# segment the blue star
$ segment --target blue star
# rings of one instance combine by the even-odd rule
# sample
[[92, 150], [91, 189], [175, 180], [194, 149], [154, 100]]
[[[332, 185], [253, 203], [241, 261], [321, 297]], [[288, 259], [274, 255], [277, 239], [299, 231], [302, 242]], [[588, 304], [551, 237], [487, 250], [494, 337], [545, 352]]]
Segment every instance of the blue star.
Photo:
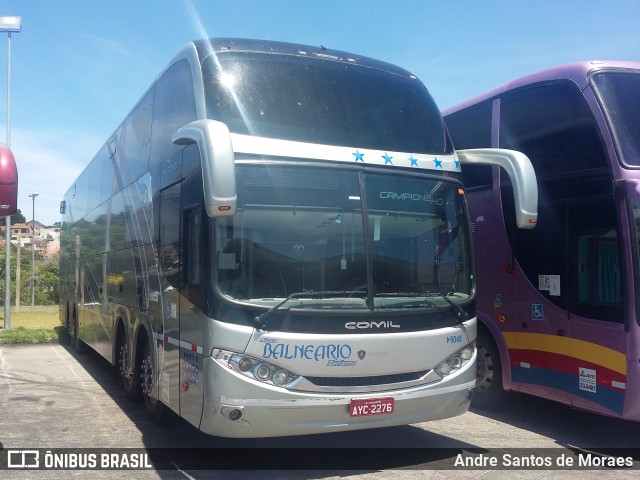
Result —
[[418, 160], [411, 155], [409, 158], [410, 164], [410, 166], [414, 167], [412, 166], [418, 167]]
[[435, 169], [436, 168], [443, 168], [442, 165], [442, 161], [437, 159], [438, 158], [434, 158]]
[[458, 158], [456, 157], [454, 160], [455, 167], [456, 169], [460, 169], [460, 162]]
[[392, 165], [392, 158], [394, 157], [389, 156], [387, 152], [385, 152], [385, 155], [381, 157], [384, 158], [385, 162], [385, 165], [389, 164]]
[[357, 162], [359, 161], [364, 162], [363, 158], [364, 154], [365, 153], [359, 153], [357, 149], [355, 153], [352, 154], [355, 156], [355, 161]]

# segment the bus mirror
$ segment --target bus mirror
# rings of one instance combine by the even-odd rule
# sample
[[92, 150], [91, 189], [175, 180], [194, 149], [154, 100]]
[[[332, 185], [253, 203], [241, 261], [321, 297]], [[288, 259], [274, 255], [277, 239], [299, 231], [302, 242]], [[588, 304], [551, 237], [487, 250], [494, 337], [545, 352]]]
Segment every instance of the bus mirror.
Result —
[[179, 145], [186, 145], [195, 143], [199, 146], [202, 169], [203, 184], [206, 212], [209, 217], [231, 216], [236, 213], [237, 198], [235, 172], [234, 155], [230, 133], [227, 126], [223, 123], [208, 119], [203, 119], [192, 122], [177, 130], [172, 138], [173, 143]]
[[502, 149], [488, 148], [484, 149], [473, 149], [456, 151], [461, 164], [490, 165], [497, 165], [503, 168], [508, 174], [513, 187], [516, 221], [518, 227], [522, 229], [529, 229], [534, 228], [537, 222], [538, 194], [536, 175], [533, 167], [528, 157], [524, 154], [517, 151]]
[[0, 144], [0, 216], [10, 216], [16, 213], [17, 208], [18, 174], [15, 159], [10, 149], [3, 144]]

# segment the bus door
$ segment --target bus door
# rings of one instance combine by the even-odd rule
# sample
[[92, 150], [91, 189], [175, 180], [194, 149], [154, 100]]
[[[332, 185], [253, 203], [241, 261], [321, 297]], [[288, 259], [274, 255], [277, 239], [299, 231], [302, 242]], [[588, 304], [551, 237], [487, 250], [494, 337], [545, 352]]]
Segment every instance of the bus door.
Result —
[[626, 381], [626, 369], [627, 345], [624, 324], [622, 270], [618, 216], [614, 198], [609, 194], [581, 200], [571, 204], [569, 208], [569, 222], [571, 245], [570, 267], [573, 271], [570, 304], [571, 340], [572, 402], [574, 406], [588, 409], [605, 410], [610, 414], [622, 414]]
[[[569, 404], [571, 400], [570, 387], [570, 328], [566, 305], [569, 287], [566, 275], [567, 246], [566, 241], [566, 203], [562, 201], [548, 202], [539, 202], [538, 222], [535, 229], [523, 230], [511, 227], [510, 237], [516, 265], [522, 270], [515, 269], [516, 325], [516, 336], [510, 343], [516, 347], [511, 367], [512, 389], [554, 399]], [[503, 189], [503, 203], [513, 196]]]
[[180, 264], [181, 268], [180, 281], [179, 311], [180, 341], [179, 375], [180, 415], [195, 425], [199, 425], [202, 415], [202, 408], [204, 399], [203, 370], [203, 348], [204, 312], [206, 308], [206, 295], [205, 291], [207, 270], [205, 262], [207, 239], [207, 217], [203, 207], [203, 182], [201, 172], [200, 152], [197, 144], [191, 144], [182, 150], [183, 165], [183, 176], [181, 198], [181, 207]]
[[180, 348], [179, 343], [180, 333], [179, 329], [180, 257], [179, 241], [180, 237], [180, 202], [181, 184], [177, 182], [159, 191], [158, 226], [158, 236], [159, 242], [158, 249], [160, 276], [160, 300], [158, 304], [158, 334], [157, 339], [158, 354], [156, 359], [158, 366], [159, 398], [175, 412], [179, 412], [179, 374]]
[[[612, 235], [605, 223], [616, 224], [617, 216], [611, 193], [612, 180], [598, 127], [582, 90], [572, 81], [556, 81], [537, 84], [513, 90], [501, 98], [500, 112], [499, 147], [523, 151], [531, 160], [538, 178], [539, 214], [536, 229], [518, 230], [511, 227], [515, 257], [528, 282], [518, 280], [518, 315], [519, 319], [518, 346], [520, 364], [514, 367], [514, 380], [521, 382], [518, 389], [568, 403], [586, 392], [580, 389], [577, 357], [584, 355], [579, 348], [588, 337], [593, 343], [600, 339], [598, 322], [587, 321], [593, 326], [587, 328], [582, 318], [593, 318], [590, 311], [596, 302], [594, 295], [597, 291], [593, 261], [587, 262], [585, 258], [598, 255], [591, 245], [596, 238], [602, 246], [600, 253], [605, 256], [605, 240]], [[582, 283], [583, 294], [575, 293]], [[509, 201], [509, 195], [503, 195], [503, 202]], [[603, 209], [610, 209], [609, 213], [603, 216]], [[615, 262], [607, 261], [608, 268]], [[507, 215], [504, 222], [511, 222]], [[586, 367], [587, 373], [594, 368]], [[586, 301], [577, 302], [576, 297]]]

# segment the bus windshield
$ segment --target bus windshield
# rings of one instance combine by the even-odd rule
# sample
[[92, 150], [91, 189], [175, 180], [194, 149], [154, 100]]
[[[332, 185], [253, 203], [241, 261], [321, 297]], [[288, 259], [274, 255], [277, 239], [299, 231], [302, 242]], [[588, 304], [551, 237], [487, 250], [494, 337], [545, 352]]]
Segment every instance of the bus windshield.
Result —
[[[310, 291], [332, 293], [315, 297], [299, 296], [286, 307], [358, 309], [427, 308], [448, 306], [442, 294], [458, 303], [472, 295], [472, 281], [468, 224], [463, 196], [454, 182], [425, 176], [420, 177], [285, 165], [253, 165], [239, 163], [238, 167], [238, 214], [217, 219], [217, 282], [220, 293], [230, 300], [271, 307], [292, 294]], [[373, 300], [373, 305], [367, 305], [368, 298]]]
[[604, 109], [606, 111], [619, 153], [624, 164], [632, 166], [640, 166], [640, 73], [608, 71], [594, 75], [592, 81], [599, 96]]
[[248, 53], [224, 52], [206, 58], [202, 66], [208, 117], [226, 124], [231, 132], [303, 142], [418, 153], [452, 153], [452, 148], [447, 136], [438, 108], [423, 84], [413, 76], [404, 76], [345, 62], [300, 56]]

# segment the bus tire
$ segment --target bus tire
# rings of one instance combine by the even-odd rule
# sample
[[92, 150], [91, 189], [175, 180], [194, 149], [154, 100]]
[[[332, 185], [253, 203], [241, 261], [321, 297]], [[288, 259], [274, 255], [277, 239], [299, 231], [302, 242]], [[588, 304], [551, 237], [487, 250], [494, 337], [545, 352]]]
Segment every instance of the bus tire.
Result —
[[479, 408], [487, 410], [494, 408], [498, 405], [504, 396], [501, 362], [498, 349], [490, 333], [483, 329], [479, 329], [477, 340], [477, 379], [475, 393], [473, 400], [473, 405]]
[[169, 412], [167, 407], [157, 398], [153, 397], [153, 382], [156, 377], [155, 372], [155, 364], [151, 346], [147, 339], [144, 343], [141, 371], [142, 391], [145, 405], [148, 415], [154, 423], [161, 424], [166, 423], [169, 417]]
[[132, 400], [137, 400], [141, 398], [141, 377], [140, 362], [133, 358], [133, 372], [129, 374], [130, 354], [124, 333], [120, 330], [118, 334], [117, 347], [117, 370], [120, 381], [126, 396]]
[[86, 351], [86, 346], [84, 342], [79, 338], [79, 324], [77, 312], [75, 308], [74, 308], [72, 316], [69, 323], [71, 345], [76, 353], [80, 354], [84, 354]]

